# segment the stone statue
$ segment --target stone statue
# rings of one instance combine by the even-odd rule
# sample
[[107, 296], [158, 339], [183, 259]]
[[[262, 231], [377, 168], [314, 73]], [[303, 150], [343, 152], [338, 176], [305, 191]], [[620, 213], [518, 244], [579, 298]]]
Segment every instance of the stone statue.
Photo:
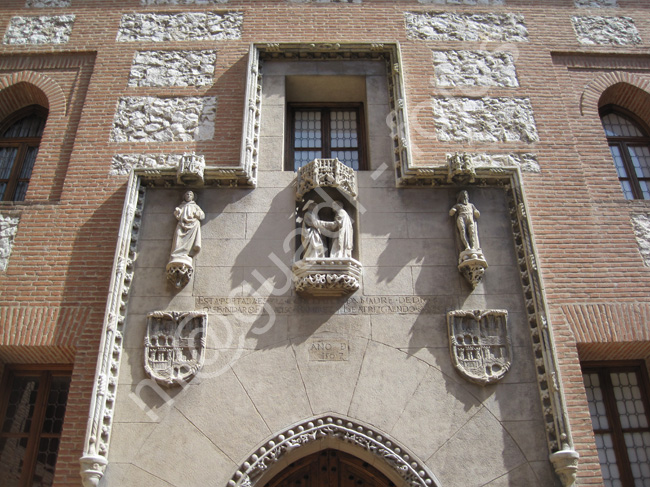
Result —
[[353, 246], [353, 229], [351, 219], [340, 202], [336, 201], [332, 202], [332, 208], [335, 213], [334, 221], [326, 221], [318, 219], [317, 212], [317, 204], [311, 200], [303, 207], [306, 211], [302, 221], [302, 230], [301, 239], [304, 251], [303, 259], [312, 258], [326, 258], [327, 250], [323, 240], [323, 230], [331, 239], [331, 246], [328, 257], [340, 259], [345, 258], [351, 258]]
[[318, 219], [317, 214], [317, 205], [313, 200], [309, 200], [303, 209], [306, 211], [302, 220], [302, 227], [301, 238], [302, 246], [304, 250], [303, 259], [325, 258], [325, 248], [322, 237], [321, 231], [323, 228], [323, 222]]
[[174, 234], [172, 245], [170, 260], [167, 266], [167, 270], [168, 278], [178, 287], [184, 286], [189, 280], [193, 271], [192, 262], [192, 257], [200, 251], [201, 247], [201, 232], [200, 223], [205, 217], [204, 213], [194, 200], [194, 193], [188, 190], [184, 195], [184, 201], [174, 210], [174, 215], [178, 221]]
[[478, 226], [476, 221], [481, 215], [474, 205], [469, 202], [468, 192], [463, 190], [458, 195], [457, 200], [457, 204], [452, 207], [449, 213], [450, 216], [456, 216], [456, 223], [460, 238], [466, 250], [479, 250], [480, 246], [478, 238]]
[[333, 224], [331, 229], [335, 232], [330, 253], [330, 258], [351, 258], [353, 246], [353, 229], [351, 220], [348, 214], [345, 210], [340, 202], [334, 201], [331, 206], [335, 212], [335, 221], [330, 223]]
[[474, 289], [480, 283], [488, 266], [487, 262], [480, 247], [478, 236], [478, 226], [477, 221], [480, 216], [478, 209], [469, 202], [468, 192], [463, 190], [458, 193], [457, 200], [457, 204], [453, 206], [449, 212], [449, 215], [456, 218], [456, 225], [461, 242], [464, 248], [459, 254], [458, 263], [458, 269], [465, 277]]

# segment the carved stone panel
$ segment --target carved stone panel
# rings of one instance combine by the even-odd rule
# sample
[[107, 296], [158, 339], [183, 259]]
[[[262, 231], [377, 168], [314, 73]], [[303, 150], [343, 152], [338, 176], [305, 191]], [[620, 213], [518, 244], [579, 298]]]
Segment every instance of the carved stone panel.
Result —
[[354, 170], [344, 164], [337, 159], [315, 159], [298, 170], [297, 174], [296, 199], [300, 202], [307, 192], [319, 187], [334, 187], [354, 200], [357, 195], [357, 190], [356, 175]]
[[170, 386], [187, 382], [200, 370], [204, 362], [205, 340], [207, 325], [207, 314], [202, 312], [155, 311], [147, 315], [147, 333], [145, 337], [145, 370], [150, 377], [161, 385]]
[[511, 343], [507, 327], [507, 310], [477, 310], [471, 311], [457, 310], [450, 311], [447, 315], [450, 350], [452, 362], [457, 371], [465, 378], [470, 381], [482, 385], [491, 384], [501, 379], [510, 368], [512, 361]]

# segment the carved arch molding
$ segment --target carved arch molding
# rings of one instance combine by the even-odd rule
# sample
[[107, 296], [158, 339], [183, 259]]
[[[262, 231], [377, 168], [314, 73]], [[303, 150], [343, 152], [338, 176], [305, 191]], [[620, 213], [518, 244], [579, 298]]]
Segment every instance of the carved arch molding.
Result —
[[403, 480], [403, 485], [414, 487], [441, 487], [440, 483], [424, 464], [392, 439], [366, 425], [333, 415], [327, 415], [300, 423], [278, 434], [264, 444], [243, 463], [228, 483], [228, 487], [250, 487], [261, 485], [268, 480], [264, 474], [281, 461], [293, 450], [321, 441], [332, 439], [351, 446], [350, 452], [356, 451], [361, 454], [369, 454], [379, 459], [395, 474]]

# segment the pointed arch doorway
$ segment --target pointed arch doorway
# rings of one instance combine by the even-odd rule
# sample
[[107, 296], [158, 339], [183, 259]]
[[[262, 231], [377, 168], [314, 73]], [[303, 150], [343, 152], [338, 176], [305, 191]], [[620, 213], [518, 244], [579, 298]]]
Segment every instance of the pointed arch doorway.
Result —
[[368, 463], [352, 455], [336, 449], [325, 449], [309, 455], [293, 462], [266, 483], [263, 487], [395, 487], [394, 483], [389, 480], [385, 475]]

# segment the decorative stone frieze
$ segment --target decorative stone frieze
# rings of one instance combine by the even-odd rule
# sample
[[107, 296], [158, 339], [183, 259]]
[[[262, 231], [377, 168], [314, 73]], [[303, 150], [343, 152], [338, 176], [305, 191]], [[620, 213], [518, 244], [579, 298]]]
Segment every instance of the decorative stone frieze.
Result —
[[161, 50], [157, 51], [137, 51], [133, 60], [128, 85], [138, 87], [192, 86], [200, 87], [212, 84], [213, 80], [216, 57], [216, 51], [212, 50], [182, 51], [170, 51]]
[[208, 317], [206, 313], [202, 312], [157, 311], [147, 314], [147, 332], [145, 338], [145, 370], [149, 377], [165, 387], [187, 383], [202, 368], [205, 357], [205, 348]]
[[491, 384], [502, 379], [512, 365], [512, 347], [507, 325], [508, 312], [504, 310], [456, 310], [447, 313], [448, 331], [452, 363], [457, 371], [467, 380], [482, 385]]
[[360, 262], [352, 258], [337, 259], [324, 258], [320, 259], [303, 259], [295, 263], [292, 268], [294, 285], [297, 292], [304, 295], [321, 296], [341, 296], [352, 293], [358, 290], [360, 285], [362, 266]]
[[212, 5], [223, 4], [228, 3], [229, 0], [140, 0], [142, 5]]
[[418, 0], [419, 3], [424, 4], [449, 5], [469, 5], [484, 6], [482, 5], [491, 6], [498, 6], [505, 5], [505, 0]]
[[641, 44], [641, 38], [632, 18], [626, 17], [581, 16], [574, 16], [572, 19], [573, 26], [579, 43], [583, 45], [598, 45], [631, 46]]
[[60, 15], [56, 16], [12, 17], [9, 26], [3, 40], [3, 44], [18, 45], [64, 44], [68, 42], [72, 31], [75, 15]]
[[110, 139], [115, 142], [154, 142], [211, 140], [214, 135], [214, 128], [216, 108], [216, 97], [211, 96], [201, 97], [191, 97], [163, 98], [147, 96], [143, 97], [124, 97], [119, 100], [113, 122], [113, 128]]
[[618, 0], [574, 0], [575, 7], [580, 8], [618, 8]]
[[644, 262], [645, 266], [650, 267], [650, 215], [644, 214], [636, 214], [631, 216], [631, 219], [639, 249]]
[[433, 57], [436, 81], [436, 85], [440, 87], [474, 86], [519, 87], [516, 73], [513, 54], [506, 52], [456, 50], [450, 51], [433, 51]]
[[350, 198], [355, 199], [357, 195], [356, 174], [354, 170], [341, 162], [337, 159], [316, 159], [297, 170], [296, 200], [302, 201], [305, 194], [318, 187], [332, 187], [349, 196]]
[[4, 216], [0, 214], [0, 271], [5, 271], [7, 268], [12, 250], [15, 236], [16, 235], [20, 218], [11, 216]]
[[444, 41], [485, 41], [508, 42], [523, 42], [528, 41], [528, 34], [523, 15], [509, 13], [499, 14], [486, 13], [468, 14], [463, 14], [451, 12], [437, 13], [413, 12], [405, 12], [407, 36], [412, 39]]
[[465, 142], [522, 142], [531, 143], [539, 140], [531, 104], [527, 98], [488, 97], [478, 98], [454, 97], [433, 97], [434, 118], [437, 128], [437, 138], [442, 141]]
[[63, 8], [71, 6], [71, 0], [26, 0], [25, 5], [26, 8]]
[[157, 42], [180, 41], [202, 41], [235, 40], [241, 38], [243, 19], [243, 12], [183, 12], [181, 13], [144, 13], [126, 14], [122, 17], [117, 36], [117, 42], [131, 42], [148, 41]]
[[372, 455], [379, 461], [383, 461], [399, 475], [409, 487], [440, 487], [437, 479], [428, 472], [428, 468], [402, 446], [398, 445], [384, 434], [373, 430], [370, 426], [364, 425], [334, 416], [324, 416], [297, 425], [278, 434], [262, 446], [245, 461], [228, 483], [228, 487], [253, 487], [257, 485], [265, 473], [275, 464], [284, 459], [285, 455], [295, 449], [320, 441], [331, 439], [343, 442]]
[[132, 173], [127, 189], [118, 236], [117, 248], [111, 276], [97, 364], [90, 408], [90, 414], [84, 442], [83, 454], [80, 460], [80, 472], [84, 487], [96, 487], [103, 476], [106, 466], [111, 433], [123, 343], [123, 336], [128, 297], [133, 277], [133, 266], [136, 255], [136, 246], [140, 231], [145, 192], [138, 177]]

